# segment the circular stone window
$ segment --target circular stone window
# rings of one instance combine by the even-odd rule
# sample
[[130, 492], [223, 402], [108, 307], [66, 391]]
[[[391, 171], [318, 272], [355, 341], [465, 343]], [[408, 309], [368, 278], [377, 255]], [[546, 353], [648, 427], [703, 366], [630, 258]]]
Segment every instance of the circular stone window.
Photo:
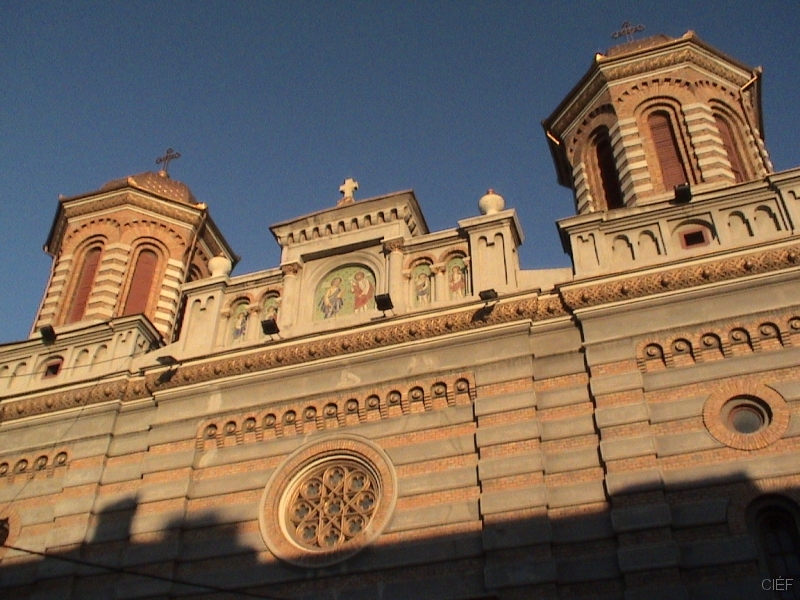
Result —
[[348, 544], [367, 529], [376, 511], [381, 490], [379, 480], [367, 464], [349, 457], [336, 460], [326, 460], [319, 464], [315, 464], [295, 478], [285, 498], [286, 504], [282, 521], [286, 535], [302, 546], [314, 552]]
[[322, 440], [300, 449], [287, 458], [270, 479], [265, 490], [260, 513], [261, 532], [268, 547], [277, 557], [299, 566], [320, 567], [341, 561], [360, 551], [379, 535], [387, 523], [395, 503], [396, 478], [388, 458], [380, 448], [362, 438], [339, 436]]
[[780, 439], [788, 427], [790, 416], [785, 400], [774, 390], [764, 385], [741, 383], [737, 382], [723, 385], [710, 396], [704, 405], [703, 414], [704, 423], [711, 434], [720, 442], [730, 447], [745, 450], [753, 450], [765, 447]]
[[771, 419], [771, 412], [768, 404], [755, 397], [747, 396], [740, 396], [732, 399], [723, 406], [722, 415], [723, 422], [734, 432], [745, 435], [750, 435], [758, 432], [769, 426]]

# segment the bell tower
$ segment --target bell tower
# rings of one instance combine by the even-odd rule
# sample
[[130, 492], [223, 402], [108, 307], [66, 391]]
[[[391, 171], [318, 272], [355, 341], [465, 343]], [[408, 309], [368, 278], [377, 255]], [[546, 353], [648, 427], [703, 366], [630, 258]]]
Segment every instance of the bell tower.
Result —
[[690, 185], [693, 190], [702, 191], [763, 178], [773, 170], [764, 146], [760, 99], [760, 69], [751, 69], [704, 43], [691, 31], [678, 39], [660, 35], [610, 48], [607, 55], [597, 54], [588, 72], [543, 124], [557, 169], [559, 182], [573, 190], [578, 214], [642, 205], [674, 197], [676, 186]]
[[207, 206], [197, 201], [186, 185], [170, 178], [166, 170], [148, 172], [109, 182], [96, 191], [72, 197], [60, 197], [56, 216], [44, 248], [53, 258], [51, 277], [34, 323], [33, 334], [48, 324], [57, 330], [110, 320], [122, 316], [144, 314], [167, 341], [171, 341], [177, 320], [183, 282], [210, 277], [209, 260], [215, 256], [222, 255], [234, 262], [238, 260], [209, 216]]

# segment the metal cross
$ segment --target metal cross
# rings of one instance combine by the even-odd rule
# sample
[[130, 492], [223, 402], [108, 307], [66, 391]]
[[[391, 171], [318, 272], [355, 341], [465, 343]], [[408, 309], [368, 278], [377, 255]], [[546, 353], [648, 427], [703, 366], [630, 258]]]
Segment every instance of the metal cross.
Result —
[[358, 182], [351, 178], [347, 178], [339, 188], [339, 191], [343, 194], [343, 198], [354, 198], [353, 194], [355, 190], [357, 190], [359, 185]]
[[170, 161], [176, 159], [180, 158], [181, 154], [179, 152], [175, 152], [172, 148], [168, 148], [164, 156], [160, 157], [156, 160], [156, 164], [163, 164], [162, 172], [168, 173], [168, 166]]
[[611, 37], [614, 39], [618, 39], [624, 35], [626, 38], [627, 42], [633, 41], [633, 34], [644, 30], [645, 26], [642, 24], [635, 25], [631, 25], [629, 21], [626, 21], [622, 23], [620, 30], [613, 33]]

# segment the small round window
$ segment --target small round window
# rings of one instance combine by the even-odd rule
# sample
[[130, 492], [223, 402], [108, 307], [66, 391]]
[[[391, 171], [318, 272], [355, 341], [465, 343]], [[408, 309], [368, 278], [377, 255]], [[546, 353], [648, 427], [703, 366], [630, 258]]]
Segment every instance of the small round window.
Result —
[[757, 398], [746, 396], [742, 396], [731, 399], [723, 408], [723, 421], [729, 429], [737, 433], [747, 435], [757, 433], [769, 425], [771, 421], [771, 412], [769, 406], [765, 403]]
[[791, 415], [785, 399], [773, 389], [763, 384], [737, 381], [720, 384], [705, 402], [703, 409], [703, 421], [711, 435], [720, 442], [730, 447], [743, 450], [754, 450], [766, 447], [780, 439], [787, 430]]

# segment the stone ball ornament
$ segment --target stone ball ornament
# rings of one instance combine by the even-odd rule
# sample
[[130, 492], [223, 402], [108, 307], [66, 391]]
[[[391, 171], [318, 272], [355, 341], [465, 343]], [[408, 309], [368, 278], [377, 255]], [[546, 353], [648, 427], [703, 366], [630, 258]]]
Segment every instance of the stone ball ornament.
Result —
[[233, 265], [230, 259], [221, 254], [214, 257], [209, 260], [208, 265], [211, 272], [211, 277], [227, 276], [231, 273]]
[[480, 198], [478, 204], [481, 214], [485, 215], [489, 215], [497, 213], [503, 210], [505, 206], [505, 201], [503, 197], [496, 193], [494, 189], [489, 189], [486, 194]]

